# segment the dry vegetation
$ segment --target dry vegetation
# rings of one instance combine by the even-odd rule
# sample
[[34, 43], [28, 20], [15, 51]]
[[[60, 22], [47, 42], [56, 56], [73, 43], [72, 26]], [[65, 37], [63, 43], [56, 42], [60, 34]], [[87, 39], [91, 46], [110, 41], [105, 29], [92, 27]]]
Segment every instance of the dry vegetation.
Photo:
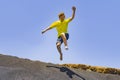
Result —
[[113, 74], [120, 75], [120, 69], [112, 68], [107, 67], [93, 66], [81, 64], [62, 64], [63, 66], [75, 69], [79, 69], [83, 70], [96, 72], [100, 73], [109, 74]]
[[[46, 64], [47, 66], [48, 64], [38, 61], [32, 61], [28, 59], [24, 59], [20, 58], [13, 56], [15, 57], [11, 56], [6, 55], [8, 56], [0, 54], [0, 66], [9, 67], [22, 67], [28, 69], [26, 70], [38, 71], [40, 69], [44, 69]], [[120, 75], [120, 69], [105, 67], [97, 66], [93, 66], [81, 64], [62, 64], [62, 66], [63, 66], [75, 69], [89, 71], [97, 72], [107, 74], [113, 74]]]

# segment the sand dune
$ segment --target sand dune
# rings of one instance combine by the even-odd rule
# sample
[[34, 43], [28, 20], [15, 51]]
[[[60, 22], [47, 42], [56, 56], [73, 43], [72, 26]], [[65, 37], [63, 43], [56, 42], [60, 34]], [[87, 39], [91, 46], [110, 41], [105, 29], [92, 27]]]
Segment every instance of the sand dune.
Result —
[[16, 57], [4, 55], [0, 54], [0, 80], [120, 80], [120, 76], [119, 75], [105, 74], [95, 72], [91, 72], [83, 70], [81, 70], [70, 68], [63, 66], [58, 65], [56, 64], [46, 63], [38, 61], [33, 61], [28, 59], [24, 59]]

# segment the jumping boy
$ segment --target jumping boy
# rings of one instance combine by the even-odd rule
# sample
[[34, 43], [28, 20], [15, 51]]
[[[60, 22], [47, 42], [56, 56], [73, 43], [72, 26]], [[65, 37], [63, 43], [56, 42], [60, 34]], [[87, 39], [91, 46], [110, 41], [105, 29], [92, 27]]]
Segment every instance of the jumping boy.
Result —
[[64, 13], [60, 13], [59, 16], [58, 14], [59, 20], [52, 23], [49, 27], [42, 31], [42, 34], [51, 29], [56, 28], [56, 29], [58, 33], [58, 38], [56, 44], [57, 49], [60, 55], [60, 60], [64, 59], [63, 58], [61, 48], [61, 44], [64, 43], [65, 49], [68, 50], [68, 48], [67, 41], [69, 37], [68, 30], [68, 23], [73, 20], [75, 15], [76, 7], [73, 6], [72, 8], [73, 14], [72, 12], [72, 17], [71, 17], [67, 19], [65, 19], [65, 14]]

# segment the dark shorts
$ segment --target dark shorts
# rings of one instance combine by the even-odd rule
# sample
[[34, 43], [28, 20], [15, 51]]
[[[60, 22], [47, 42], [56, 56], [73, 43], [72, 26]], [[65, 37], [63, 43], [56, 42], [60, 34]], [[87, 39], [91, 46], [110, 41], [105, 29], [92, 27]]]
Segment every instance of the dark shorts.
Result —
[[[59, 37], [58, 38], [56, 43], [60, 42], [62, 45], [63, 41], [63, 40], [61, 36]], [[67, 33], [65, 33], [66, 38], [68, 41], [69, 37], [69, 34]]]

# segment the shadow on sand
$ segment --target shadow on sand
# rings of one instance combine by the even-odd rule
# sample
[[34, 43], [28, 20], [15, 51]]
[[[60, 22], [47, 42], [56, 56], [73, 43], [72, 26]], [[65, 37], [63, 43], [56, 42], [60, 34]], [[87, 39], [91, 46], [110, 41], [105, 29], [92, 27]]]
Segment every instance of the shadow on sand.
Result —
[[83, 80], [87, 80], [86, 79], [79, 75], [74, 72], [66, 67], [62, 67], [52, 66], [45, 66], [47, 67], [51, 67], [59, 69], [61, 72], [66, 72], [66, 73], [69, 77], [70, 78], [72, 79], [74, 74], [76, 76]]

